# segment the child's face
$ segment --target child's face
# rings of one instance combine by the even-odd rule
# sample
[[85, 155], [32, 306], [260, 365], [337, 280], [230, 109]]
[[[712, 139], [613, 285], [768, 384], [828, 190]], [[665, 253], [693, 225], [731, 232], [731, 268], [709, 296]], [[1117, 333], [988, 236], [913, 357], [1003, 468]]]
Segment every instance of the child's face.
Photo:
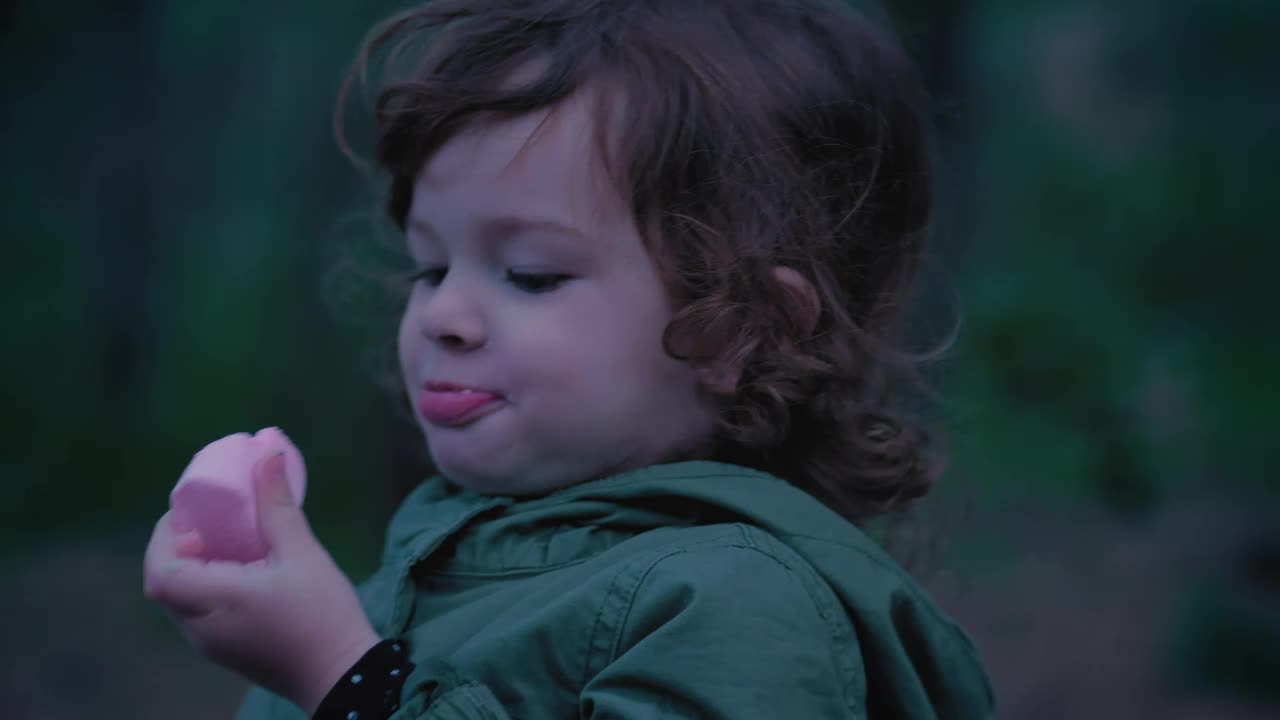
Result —
[[[714, 414], [692, 368], [664, 354], [661, 335], [672, 314], [666, 291], [626, 206], [596, 158], [588, 105], [575, 97], [549, 118], [546, 112], [475, 126], [446, 144], [429, 161], [417, 181], [406, 227], [409, 250], [418, 268], [431, 270], [415, 284], [399, 329], [399, 356], [409, 396], [437, 467], [454, 482], [481, 493], [514, 495], [540, 493], [624, 470], [697, 455], [711, 436]], [[496, 399], [467, 412], [484, 395], [423, 391], [430, 382], [488, 390]], [[521, 151], [541, 121], [547, 120], [534, 140]]]

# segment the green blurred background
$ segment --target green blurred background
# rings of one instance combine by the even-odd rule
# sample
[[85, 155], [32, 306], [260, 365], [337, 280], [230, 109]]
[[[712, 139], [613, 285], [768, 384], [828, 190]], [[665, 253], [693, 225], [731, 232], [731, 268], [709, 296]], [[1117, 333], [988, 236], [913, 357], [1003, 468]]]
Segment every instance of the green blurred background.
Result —
[[[1008, 0], [897, 0], [889, 5], [938, 98], [942, 203], [929, 273], [932, 324], [963, 318], [958, 344], [938, 373], [953, 462], [937, 494], [895, 538], [894, 551], [916, 565], [941, 602], [969, 628], [986, 656], [1007, 718], [1272, 717], [1280, 710], [1280, 542], [1275, 409], [1280, 402], [1280, 333], [1276, 333], [1280, 149], [1280, 4], [1269, 0], [1166, 0], [1023, 2]], [[307, 507], [316, 532], [356, 580], [374, 568], [382, 526], [397, 498], [424, 473], [425, 459], [397, 398], [375, 382], [392, 349], [393, 307], [352, 267], [399, 262], [377, 217], [377, 193], [332, 142], [331, 111], [342, 75], [366, 29], [398, 3], [22, 0], [0, 4], [0, 160], [0, 236], [8, 269], [0, 294], [6, 349], [3, 360], [4, 451], [0, 464], [0, 700], [7, 718], [226, 718], [237, 705], [244, 683], [199, 659], [141, 594], [141, 550], [178, 474], [195, 451], [218, 436], [279, 424], [306, 455], [311, 482]], [[367, 124], [352, 119], [356, 149], [368, 148]]]

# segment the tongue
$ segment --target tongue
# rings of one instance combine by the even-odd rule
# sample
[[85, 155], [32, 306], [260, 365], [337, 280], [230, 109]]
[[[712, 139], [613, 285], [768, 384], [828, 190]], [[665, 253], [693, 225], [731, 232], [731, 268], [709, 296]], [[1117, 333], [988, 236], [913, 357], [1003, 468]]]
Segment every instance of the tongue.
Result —
[[434, 392], [430, 391], [423, 393], [418, 407], [428, 420], [440, 422], [447, 422], [456, 419], [496, 399], [493, 395], [481, 392]]

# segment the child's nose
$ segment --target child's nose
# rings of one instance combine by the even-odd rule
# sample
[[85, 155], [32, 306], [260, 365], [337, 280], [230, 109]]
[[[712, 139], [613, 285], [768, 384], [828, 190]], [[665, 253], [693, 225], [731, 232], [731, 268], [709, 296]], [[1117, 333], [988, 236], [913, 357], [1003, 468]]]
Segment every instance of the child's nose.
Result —
[[487, 331], [483, 315], [477, 303], [466, 296], [457, 283], [450, 284], [446, 281], [432, 292], [429, 298], [423, 300], [417, 312], [419, 324], [424, 336], [451, 349], [471, 349], [482, 346], [487, 341]]

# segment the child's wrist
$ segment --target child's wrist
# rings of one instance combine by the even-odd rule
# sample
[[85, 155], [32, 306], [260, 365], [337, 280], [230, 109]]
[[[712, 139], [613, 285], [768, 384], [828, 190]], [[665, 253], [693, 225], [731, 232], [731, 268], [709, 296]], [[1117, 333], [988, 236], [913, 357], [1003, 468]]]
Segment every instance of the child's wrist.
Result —
[[370, 628], [366, 628], [354, 639], [343, 645], [341, 650], [329, 658], [320, 666], [304, 670], [293, 700], [310, 716], [314, 715], [323, 700], [340, 680], [372, 649], [383, 640]]
[[328, 690], [314, 710], [308, 709], [307, 714], [315, 720], [348, 720], [354, 717], [364, 720], [384, 720], [399, 709], [401, 690], [414, 665], [410, 662], [407, 644], [403, 639], [394, 638], [379, 641], [366, 651]]

